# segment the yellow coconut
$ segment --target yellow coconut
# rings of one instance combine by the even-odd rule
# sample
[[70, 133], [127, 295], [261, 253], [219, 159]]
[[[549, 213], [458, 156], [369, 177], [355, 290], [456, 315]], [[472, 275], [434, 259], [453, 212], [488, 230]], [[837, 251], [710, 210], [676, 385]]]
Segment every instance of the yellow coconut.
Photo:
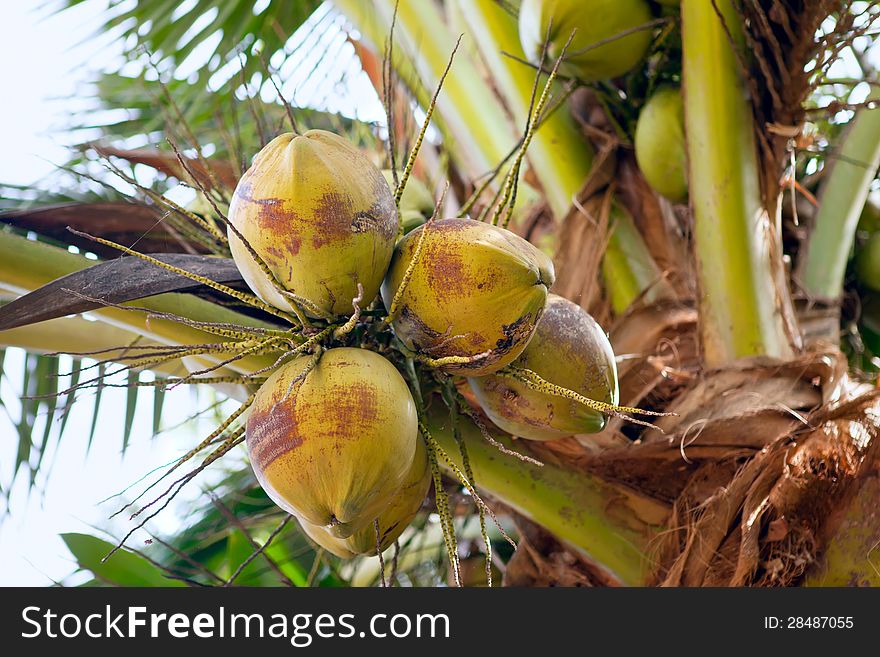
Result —
[[290, 310], [292, 298], [305, 299], [303, 310], [314, 316], [336, 316], [350, 313], [360, 282], [364, 291], [364, 305], [375, 297], [389, 263], [397, 232], [397, 216], [393, 198], [384, 177], [368, 158], [342, 137], [323, 130], [311, 130], [301, 135], [283, 134], [267, 144], [238, 183], [229, 210], [230, 221], [274, 274], [282, 288], [296, 296], [281, 294], [259, 267], [240, 239], [230, 229], [229, 238], [233, 257], [250, 288], [266, 302], [284, 310]]
[[392, 324], [395, 335], [410, 349], [427, 358], [465, 360], [441, 365], [444, 371], [476, 376], [492, 373], [508, 364], [520, 354], [533, 334], [544, 307], [548, 290], [555, 278], [551, 259], [524, 239], [505, 229], [469, 219], [449, 219], [417, 228], [399, 242], [381, 292], [386, 308], [390, 309], [423, 231], [427, 230], [420, 256], [415, 262], [410, 280], [401, 294]]
[[[426, 449], [422, 440], [418, 440], [416, 454], [403, 486], [396, 494], [388, 506], [378, 517], [380, 546], [383, 551], [396, 541], [417, 514], [425, 498], [432, 479]], [[317, 543], [340, 558], [350, 558], [357, 555], [375, 555], [377, 539], [374, 525], [371, 523], [347, 538], [338, 538], [323, 528], [301, 520], [302, 530]]]
[[[551, 293], [534, 337], [513, 365], [532, 370], [549, 382], [576, 392], [587, 398], [616, 405], [618, 401], [618, 383], [614, 354], [605, 332], [581, 306]], [[605, 426], [605, 416], [575, 401], [534, 390], [513, 379], [497, 376], [468, 379], [483, 411], [497, 426], [515, 436], [536, 440], [550, 440], [572, 435], [599, 431]]]
[[281, 508], [339, 537], [347, 537], [373, 521], [390, 503], [404, 484], [412, 466], [419, 440], [415, 405], [404, 379], [387, 359], [369, 350], [353, 348], [337, 348], [326, 351], [310, 372], [307, 367], [311, 357], [301, 357], [283, 366], [266, 381], [256, 395], [246, 425], [247, 446], [254, 472], [265, 491]]
[[647, 102], [639, 115], [635, 135], [635, 153], [640, 168], [647, 181], [656, 191], [670, 200], [678, 202], [686, 200], [688, 193], [687, 166], [687, 155], [685, 135], [683, 100], [679, 88], [665, 87], [658, 90]]
[[523, 0], [519, 13], [519, 31], [521, 43], [526, 57], [535, 64], [540, 61], [543, 45], [548, 36], [547, 63], [552, 64], [559, 56], [570, 35], [575, 31], [560, 70], [564, 74], [574, 76], [586, 81], [593, 81], [617, 77], [627, 72], [642, 60], [653, 38], [650, 29], [629, 32], [624, 36], [617, 36], [649, 22], [653, 19], [647, 0]]

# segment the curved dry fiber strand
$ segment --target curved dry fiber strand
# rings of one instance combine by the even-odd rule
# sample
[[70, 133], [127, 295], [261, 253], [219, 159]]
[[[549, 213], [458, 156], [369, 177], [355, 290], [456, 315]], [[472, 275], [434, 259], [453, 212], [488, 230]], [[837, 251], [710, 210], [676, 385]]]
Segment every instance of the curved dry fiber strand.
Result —
[[696, 509], [686, 510], [683, 514], [683, 526], [670, 528], [684, 530], [684, 545], [661, 582], [661, 586], [696, 586], [700, 585], [719, 547], [727, 536], [731, 525], [738, 516], [748, 491], [760, 473], [762, 464], [766, 459], [765, 453], [762, 452], [741, 469], [730, 484], [721, 488], [708, 500]]
[[832, 410], [824, 407], [814, 413], [811, 428], [794, 432], [777, 440], [766, 449], [759, 452], [710, 498], [695, 508], [677, 506], [668, 540], [674, 543], [672, 554], [658, 572], [658, 580], [665, 586], [694, 586], [711, 585], [744, 586], [789, 585], [797, 583], [814, 561], [824, 542], [829, 538], [826, 523], [857, 489], [861, 477], [872, 468], [880, 448], [876, 418], [880, 408], [880, 391], [875, 390], [855, 398]]

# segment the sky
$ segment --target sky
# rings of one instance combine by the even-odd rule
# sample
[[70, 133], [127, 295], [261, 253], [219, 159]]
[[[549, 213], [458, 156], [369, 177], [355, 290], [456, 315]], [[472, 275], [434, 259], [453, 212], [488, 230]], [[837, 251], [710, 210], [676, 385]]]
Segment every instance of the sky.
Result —
[[[51, 477], [38, 477], [36, 489], [28, 491], [27, 477], [20, 477], [9, 498], [10, 514], [0, 520], [0, 586], [43, 586], [67, 577], [76, 567], [58, 534], [65, 532], [102, 533], [93, 529], [97, 526], [110, 528], [118, 537], [128, 524], [123, 520], [108, 524], [107, 517], [117, 507], [100, 501], [139, 479], [149, 470], [181, 454], [214, 428], [210, 421], [192, 423], [152, 438], [151, 398], [142, 392], [129, 449], [123, 458], [121, 448], [126, 391], [108, 388], [102, 401], [99, 428], [91, 452], [85, 457], [92, 405], [89, 399], [74, 405], [60, 448], [44, 457], [51, 466]], [[33, 9], [37, 2], [3, 2], [0, 6], [0, 75], [6, 89], [16, 90], [0, 104], [0, 183], [29, 185], [51, 173], [66, 157], [65, 146], [89, 136], [67, 134], [71, 110], [86, 107], [86, 102], [76, 97], [96, 70], [117, 65], [121, 49], [111, 41], [87, 38], [95, 31], [103, 2], [89, 2], [65, 14], [47, 17], [47, 12]], [[10, 348], [6, 357], [0, 395], [9, 408], [0, 410], [0, 481], [5, 485], [10, 480], [18, 439], [13, 423], [20, 416], [16, 400], [21, 388], [24, 353]], [[183, 386], [166, 397], [164, 418], [165, 426], [170, 428], [211, 403], [205, 394], [199, 401]], [[177, 525], [174, 507], [160, 517], [152, 529], [170, 531]], [[40, 436], [46, 418], [38, 418], [34, 434]], [[61, 370], [70, 366], [65, 358]]]
[[120, 49], [107, 39], [89, 39], [100, 13], [101, 3], [86, 3], [62, 15], [52, 15], [38, 8], [43, 2], [3, 2], [0, 12], [0, 71], [8, 95], [0, 105], [0, 142], [3, 146], [3, 156], [0, 160], [0, 183], [30, 184], [53, 171], [53, 163], [65, 161], [65, 146], [74, 140], [62, 130], [69, 122], [70, 109], [85, 107], [84, 101], [75, 99], [76, 93], [88, 82], [90, 71], [111, 65], [118, 60]]

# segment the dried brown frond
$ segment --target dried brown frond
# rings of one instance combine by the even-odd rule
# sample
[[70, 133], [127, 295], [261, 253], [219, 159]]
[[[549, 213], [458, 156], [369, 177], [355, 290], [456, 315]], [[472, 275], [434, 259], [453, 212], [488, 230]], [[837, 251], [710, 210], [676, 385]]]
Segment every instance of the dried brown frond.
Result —
[[781, 180], [795, 139], [800, 135], [806, 116], [806, 102], [818, 84], [824, 81], [829, 68], [856, 39], [872, 29], [872, 22], [863, 20], [868, 13], [876, 11], [877, 2], [869, 2], [859, 9], [852, 0], [742, 0], [736, 5], [740, 13], [745, 38], [740, 59], [748, 69], [745, 73], [755, 115], [757, 137], [762, 166], [762, 185], [765, 204], [772, 217], [777, 207]]

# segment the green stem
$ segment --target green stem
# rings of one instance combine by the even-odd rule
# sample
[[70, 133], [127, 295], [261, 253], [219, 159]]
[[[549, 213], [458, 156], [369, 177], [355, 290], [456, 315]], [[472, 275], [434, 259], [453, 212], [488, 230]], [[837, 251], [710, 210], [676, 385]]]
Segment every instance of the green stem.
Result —
[[[872, 109], [860, 109], [851, 123], [835, 159], [826, 175], [819, 197], [820, 204], [813, 230], [800, 263], [799, 278], [806, 292], [813, 298], [831, 301], [838, 299], [841, 295], [846, 269], [860, 217], [880, 165], [880, 111]], [[874, 91], [871, 98], [880, 98], [880, 93]]]
[[[626, 493], [586, 473], [567, 469], [550, 463], [539, 466], [502, 453], [486, 441], [471, 422], [461, 422], [461, 436], [467, 448], [477, 487], [544, 527], [554, 535], [580, 552], [622, 584], [636, 587], [644, 583], [652, 565], [648, 557], [649, 545], [668, 513], [668, 509], [650, 500]], [[427, 416], [433, 436], [461, 468], [460, 453], [453, 436], [448, 414], [441, 404], [435, 404]], [[495, 436], [510, 449], [517, 449], [507, 437]]]
[[610, 236], [603, 258], [603, 276], [606, 290], [615, 314], [620, 315], [641, 295], [650, 288], [645, 300], [650, 303], [660, 298], [668, 298], [672, 296], [672, 291], [668, 283], [662, 279], [662, 273], [651, 255], [629, 213], [620, 205], [614, 204], [611, 211]]
[[[682, 24], [684, 92], [689, 166], [690, 195], [694, 214], [696, 246], [701, 294], [701, 330], [706, 363], [717, 367], [741, 357], [765, 354], [778, 357], [787, 357], [793, 352], [783, 319], [791, 312], [789, 294], [775, 273], [774, 263], [782, 263], [778, 232], [762, 205], [752, 112], [731, 36], [742, 51], [742, 34], [739, 15], [731, 0], [683, 0], [681, 4]], [[717, 5], [724, 22], [715, 11]]]

